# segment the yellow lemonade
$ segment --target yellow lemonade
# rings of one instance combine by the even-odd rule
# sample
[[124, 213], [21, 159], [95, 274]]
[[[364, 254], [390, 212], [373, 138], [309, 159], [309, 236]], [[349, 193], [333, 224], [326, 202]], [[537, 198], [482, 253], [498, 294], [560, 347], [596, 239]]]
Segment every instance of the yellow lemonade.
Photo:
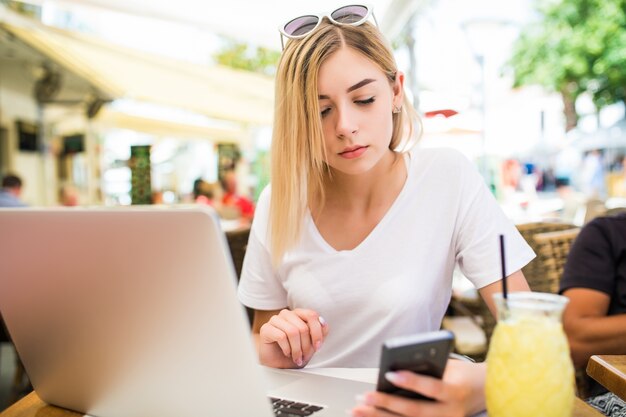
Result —
[[[532, 302], [514, 304], [520, 300], [511, 300], [512, 293], [509, 297], [509, 306], [503, 306], [502, 300], [496, 300], [500, 319], [493, 333], [487, 358], [487, 374], [486, 389], [487, 409], [489, 417], [526, 417], [531, 416], [554, 417], [572, 417], [575, 386], [574, 371], [567, 340], [562, 328], [561, 314], [566, 301], [560, 300], [562, 304], [559, 308], [547, 308], [543, 301], [537, 305]], [[553, 294], [535, 294], [528, 296], [533, 298], [547, 296], [564, 298]], [[531, 293], [521, 293], [518, 297], [522, 297]]]

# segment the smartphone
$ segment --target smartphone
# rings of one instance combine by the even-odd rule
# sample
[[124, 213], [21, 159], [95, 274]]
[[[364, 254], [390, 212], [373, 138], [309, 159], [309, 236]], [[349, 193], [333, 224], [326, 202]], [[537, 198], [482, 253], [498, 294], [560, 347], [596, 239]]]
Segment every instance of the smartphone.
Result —
[[390, 339], [383, 344], [377, 386], [378, 391], [394, 394], [416, 399], [431, 399], [415, 392], [404, 390], [395, 386], [385, 378], [385, 373], [389, 371], [407, 370], [441, 379], [443, 375], [449, 355], [453, 347], [454, 335], [450, 331], [444, 330], [437, 331]]

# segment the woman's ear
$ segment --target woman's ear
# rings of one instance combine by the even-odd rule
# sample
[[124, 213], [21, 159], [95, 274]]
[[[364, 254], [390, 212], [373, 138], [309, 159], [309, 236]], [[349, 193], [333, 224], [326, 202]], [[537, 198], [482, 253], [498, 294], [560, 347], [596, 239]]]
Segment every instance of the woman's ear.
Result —
[[404, 91], [403, 87], [404, 83], [404, 73], [400, 71], [397, 71], [396, 76], [395, 82], [394, 82], [392, 87], [393, 95], [393, 102], [394, 108], [401, 108], [403, 104], [404, 95]]

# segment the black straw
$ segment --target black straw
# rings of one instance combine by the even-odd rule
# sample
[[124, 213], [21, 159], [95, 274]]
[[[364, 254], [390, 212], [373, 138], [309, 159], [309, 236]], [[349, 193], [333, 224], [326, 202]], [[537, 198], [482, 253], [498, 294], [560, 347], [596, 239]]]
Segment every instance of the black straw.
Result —
[[501, 261], [502, 283], [502, 289], [503, 299], [507, 299], [508, 295], [507, 286], [506, 271], [505, 260], [504, 237], [501, 233], [499, 236], [500, 240], [500, 253]]

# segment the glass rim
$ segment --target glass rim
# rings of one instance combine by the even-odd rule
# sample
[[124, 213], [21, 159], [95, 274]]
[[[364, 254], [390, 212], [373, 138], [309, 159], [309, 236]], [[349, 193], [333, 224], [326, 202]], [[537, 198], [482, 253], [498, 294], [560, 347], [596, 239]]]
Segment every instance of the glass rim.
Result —
[[497, 304], [507, 304], [508, 307], [534, 309], [562, 309], [569, 302], [568, 298], [562, 295], [551, 293], [524, 291], [522, 292], [516, 292], [508, 293], [507, 298], [505, 303], [503, 295], [501, 292], [495, 293], [491, 296]]

